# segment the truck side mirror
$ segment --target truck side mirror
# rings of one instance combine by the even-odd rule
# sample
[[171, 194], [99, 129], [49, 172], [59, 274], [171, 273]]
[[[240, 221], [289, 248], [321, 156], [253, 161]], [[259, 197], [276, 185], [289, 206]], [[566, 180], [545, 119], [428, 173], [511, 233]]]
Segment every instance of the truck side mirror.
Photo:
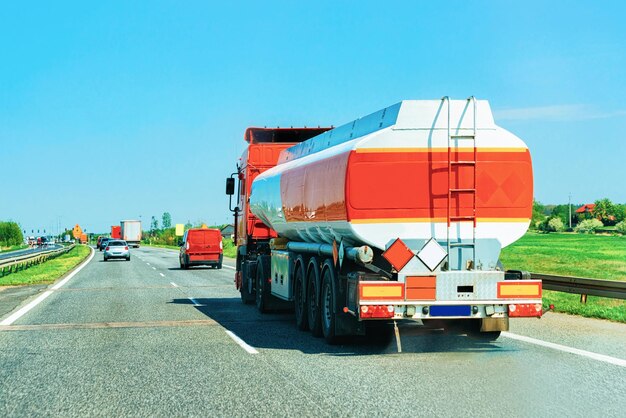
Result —
[[235, 179], [231, 177], [226, 179], [226, 195], [234, 195], [235, 183]]
[[182, 246], [183, 245], [183, 241], [184, 240], [180, 239], [178, 241], [178, 246]]

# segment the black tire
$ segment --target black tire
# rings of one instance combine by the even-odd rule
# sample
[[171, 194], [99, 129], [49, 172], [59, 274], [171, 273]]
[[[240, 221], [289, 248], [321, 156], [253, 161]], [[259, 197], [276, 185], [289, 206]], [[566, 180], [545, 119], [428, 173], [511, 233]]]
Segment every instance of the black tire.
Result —
[[255, 301], [257, 309], [262, 313], [268, 313], [268, 301], [270, 294], [267, 280], [270, 276], [269, 265], [269, 256], [259, 256], [257, 264], [256, 279], [256, 294]]
[[242, 276], [240, 276], [241, 281], [241, 285], [240, 289], [242, 302], [245, 304], [250, 304], [255, 303], [255, 292], [256, 272], [253, 268], [255, 264], [251, 263], [246, 263], [244, 257], [239, 254], [238, 253], [237, 258], [238, 273]]
[[314, 257], [309, 260], [307, 271], [307, 293], [306, 291], [307, 299], [307, 322], [312, 335], [315, 337], [322, 337], [321, 319], [319, 305], [319, 297], [320, 293], [319, 286], [321, 283], [318, 261]]
[[126, 256], [126, 261], [130, 261], [130, 256], [128, 256], [127, 258]]
[[186, 270], [189, 269], [189, 262], [186, 256], [184, 257], [183, 258], [183, 263], [182, 268]]
[[104, 259], [104, 262], [108, 261], [108, 258], [106, 257], [104, 257], [103, 261]]
[[220, 261], [220, 263], [216, 265], [217, 270], [218, 269], [222, 269], [222, 264]]
[[242, 302], [245, 304], [251, 304], [255, 302], [255, 296], [249, 289], [249, 280], [243, 280], [242, 283], [240, 290]]
[[294, 307], [296, 323], [297, 328], [304, 331], [308, 330], [307, 304], [306, 293], [305, 266], [303, 256], [299, 256], [296, 260], [295, 265], [295, 270], [293, 279], [294, 281]]
[[335, 344], [337, 341], [335, 330], [336, 315], [335, 308], [338, 296], [337, 297], [335, 273], [332, 261], [326, 260], [324, 263], [322, 270], [322, 282], [320, 298], [320, 311], [322, 332], [325, 339], [329, 344]]

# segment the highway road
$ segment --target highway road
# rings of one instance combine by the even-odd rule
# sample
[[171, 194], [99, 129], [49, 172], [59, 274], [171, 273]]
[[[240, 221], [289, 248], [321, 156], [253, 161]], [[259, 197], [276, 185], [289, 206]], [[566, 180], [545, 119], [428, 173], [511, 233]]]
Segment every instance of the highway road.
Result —
[[24, 307], [35, 298], [23, 302], [21, 310], [3, 316], [0, 327], [0, 416], [191, 416], [479, 416], [483, 417], [536, 416], [622, 416], [626, 406], [626, 325], [549, 313], [542, 319], [512, 320], [511, 331], [494, 343], [482, 343], [466, 337], [408, 325], [401, 326], [403, 353], [397, 353], [395, 339], [371, 341], [355, 339], [334, 347], [296, 328], [291, 313], [259, 314], [253, 306], [243, 305], [234, 287], [232, 261], [219, 271], [207, 268], [178, 269], [177, 252], [143, 247], [132, 251], [132, 261], [103, 262], [99, 251], [85, 267], [62, 286], [48, 289], [48, 296], [26, 313]]
[[59, 244], [50, 244], [52, 245], [43, 246], [14, 251], [0, 253], [0, 259], [6, 259], [35, 253], [45, 251], [57, 249], [63, 246]]

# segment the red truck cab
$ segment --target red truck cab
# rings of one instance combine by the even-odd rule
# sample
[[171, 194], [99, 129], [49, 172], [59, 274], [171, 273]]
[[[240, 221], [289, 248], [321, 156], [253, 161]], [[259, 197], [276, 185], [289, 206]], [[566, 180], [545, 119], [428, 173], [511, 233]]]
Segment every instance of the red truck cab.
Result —
[[207, 265], [218, 269], [222, 268], [223, 255], [222, 238], [220, 230], [216, 229], [199, 228], [197, 229], [191, 229], [185, 232], [180, 249], [179, 257], [180, 267], [187, 270], [190, 266], [201, 265]]
[[[332, 127], [300, 128], [270, 128], [250, 127], [245, 132], [244, 139], [248, 144], [237, 166], [237, 172], [227, 179], [226, 192], [231, 196], [236, 195], [236, 206], [230, 210], [234, 212], [235, 240], [237, 247], [236, 272], [235, 283], [237, 289], [241, 288], [243, 278], [253, 274], [247, 270], [251, 263], [246, 264], [245, 260], [254, 258], [257, 253], [264, 254], [269, 245], [269, 240], [276, 237], [276, 232], [267, 226], [259, 219], [250, 212], [249, 203], [250, 190], [253, 180], [261, 173], [277, 165], [281, 151], [332, 129]], [[241, 297], [247, 302], [250, 294], [244, 292]], [[238, 187], [235, 191], [235, 174], [238, 180]]]

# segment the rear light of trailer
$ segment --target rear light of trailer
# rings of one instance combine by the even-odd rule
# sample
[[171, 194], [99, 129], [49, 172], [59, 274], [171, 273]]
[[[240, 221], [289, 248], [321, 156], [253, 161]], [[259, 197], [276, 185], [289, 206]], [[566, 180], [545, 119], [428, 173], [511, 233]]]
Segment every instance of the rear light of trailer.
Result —
[[404, 284], [396, 282], [364, 281], [359, 282], [359, 297], [361, 301], [374, 300], [404, 300]]
[[190, 249], [190, 245], [188, 241], [186, 244], [186, 249], [189, 250]]
[[509, 317], [541, 317], [543, 312], [542, 309], [542, 304], [539, 303], [535, 304], [512, 304], [508, 306]]
[[221, 252], [223, 249], [223, 244], [221, 240], [219, 243], [219, 248]]
[[535, 281], [528, 280], [512, 281], [497, 282], [497, 297], [505, 299], [534, 299], [542, 297], [542, 281], [533, 280]]
[[362, 305], [360, 308], [360, 318], [393, 318], [394, 314], [394, 305]]

